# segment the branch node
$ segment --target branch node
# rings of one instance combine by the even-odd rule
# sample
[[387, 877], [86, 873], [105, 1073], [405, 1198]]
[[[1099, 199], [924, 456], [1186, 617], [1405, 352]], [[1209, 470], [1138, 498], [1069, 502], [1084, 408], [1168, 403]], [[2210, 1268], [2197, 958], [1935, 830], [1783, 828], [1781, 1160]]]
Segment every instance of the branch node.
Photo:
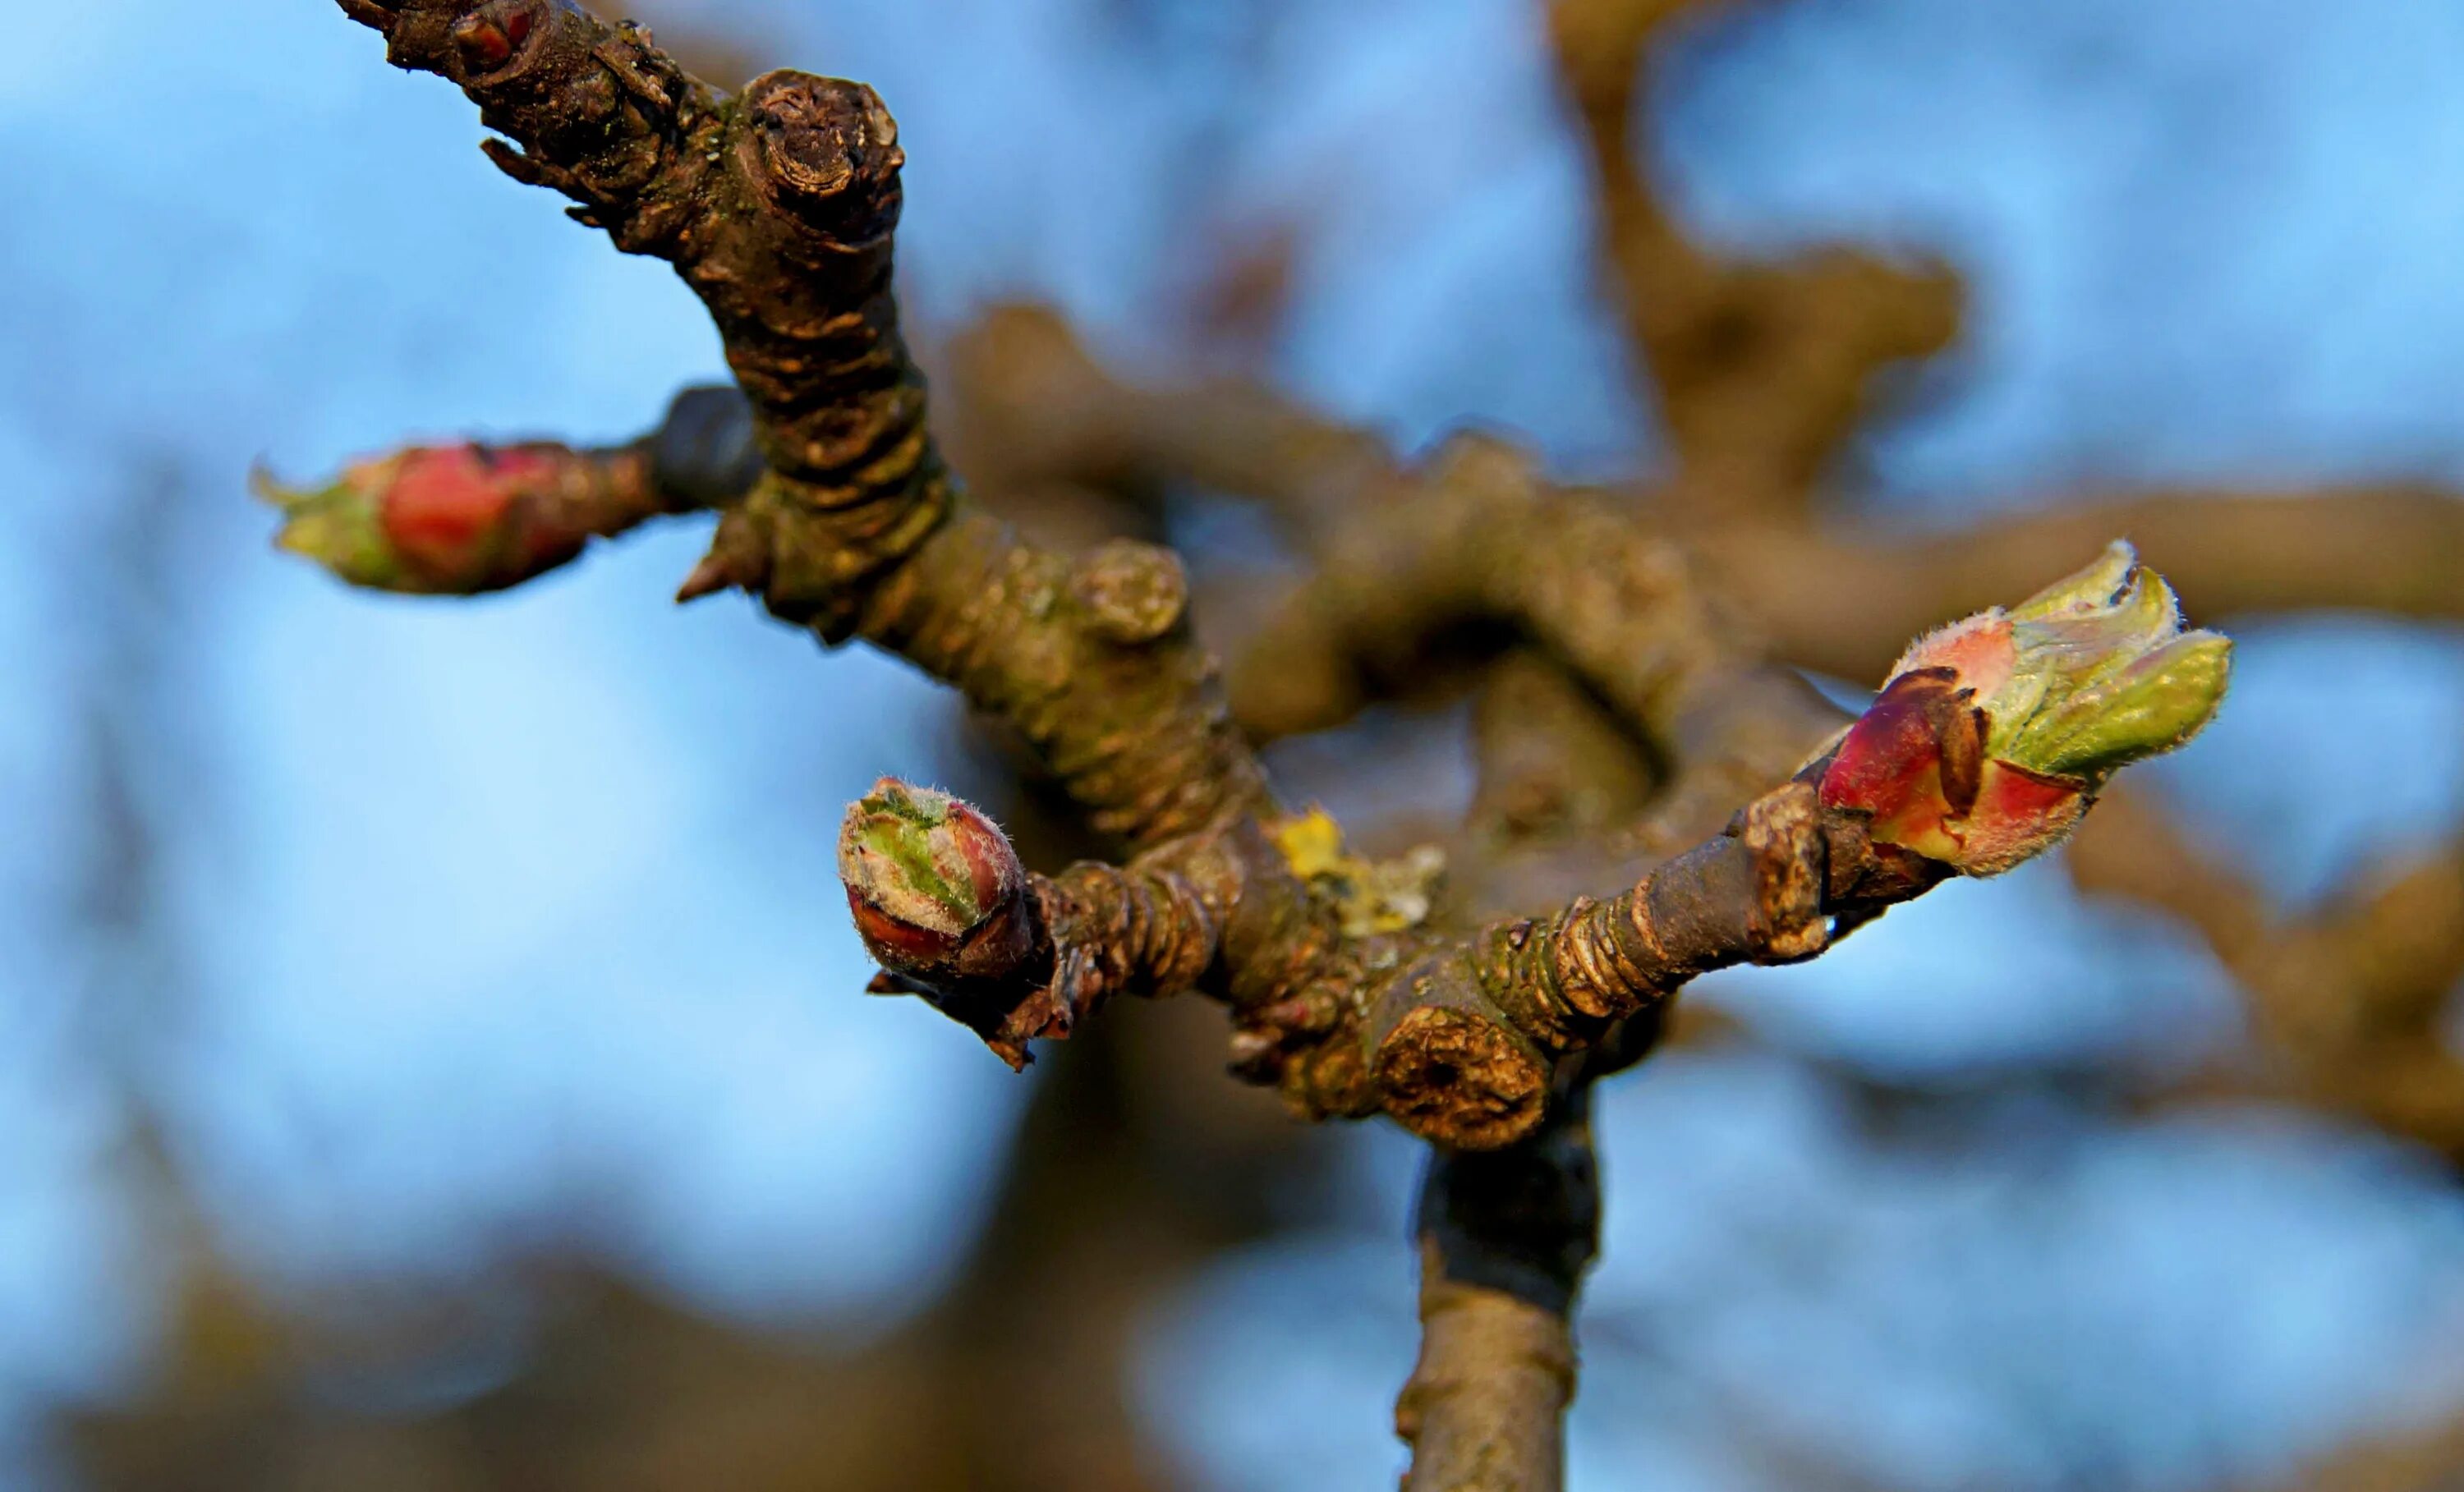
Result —
[[675, 594], [676, 603], [687, 603], [730, 588], [752, 590], [763, 586], [767, 581], [769, 550], [758, 520], [737, 509], [723, 515], [714, 535], [712, 547], [701, 559]]
[[1818, 792], [1812, 783], [1798, 781], [1758, 798], [1744, 810], [1740, 837], [1753, 859], [1755, 880], [1754, 936], [1760, 947], [1758, 962], [1794, 962], [1819, 954], [1829, 943], [1829, 926], [1822, 910], [1829, 878], [1827, 847]]
[[1543, 1118], [1552, 1068], [1547, 1056], [1485, 997], [1459, 954], [1441, 954], [1389, 980], [1370, 1022], [1371, 1075], [1386, 1111], [1412, 1132], [1435, 1142], [1479, 1150], [1498, 1149], [1529, 1132]]
[[1089, 628], [1098, 636], [1122, 647], [1137, 647], [1167, 637], [1184, 617], [1187, 603], [1187, 578], [1177, 556], [1166, 548], [1129, 538], [1111, 538], [1079, 560], [1072, 576], [1072, 591], [1087, 612]]
[[894, 228], [902, 199], [897, 178], [904, 162], [894, 121], [876, 93], [865, 84], [790, 70], [774, 70], [747, 85], [741, 107], [745, 127], [740, 147], [747, 175], [779, 208], [834, 246], [861, 250]]

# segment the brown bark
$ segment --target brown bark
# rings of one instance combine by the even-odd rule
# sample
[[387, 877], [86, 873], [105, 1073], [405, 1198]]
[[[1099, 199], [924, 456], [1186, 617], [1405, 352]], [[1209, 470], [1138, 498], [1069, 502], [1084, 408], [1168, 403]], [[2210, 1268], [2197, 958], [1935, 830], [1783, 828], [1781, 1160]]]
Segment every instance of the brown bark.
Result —
[[1698, 536], [1695, 546], [1721, 594], [1730, 597], [1781, 658], [1856, 680], [1876, 676], [1927, 619], [1970, 611], [2118, 536], [2131, 538], [2147, 563], [2165, 573], [2195, 615], [2221, 620], [2296, 611], [2364, 610], [2431, 621], [2464, 617], [2464, 499], [2433, 487], [2362, 487], [2280, 493], [2153, 493], [2086, 499], [1935, 538], [1893, 537], [1843, 527], [1745, 526]]
[[[2256, 1089], [2354, 1118], [2415, 1142], [2464, 1170], [2464, 1065], [2447, 1035], [2450, 997], [2464, 975], [2464, 845], [2404, 867], [2376, 867], [2306, 915], [2279, 916], [2244, 875], [2202, 851], [2152, 804], [2126, 793], [2090, 818], [2068, 858], [2073, 879], [2086, 891], [2120, 896], [2173, 915], [2199, 933], [2246, 993], [2263, 1052]], [[2219, 1072], [2203, 1079], [2205, 1086], [2249, 1088], [2248, 1078]]]
[[[866, 633], [960, 683], [969, 698], [1035, 747], [1095, 826], [1153, 846], [1120, 867], [1090, 863], [1035, 883], [1036, 927], [1003, 963], [951, 973], [876, 941], [874, 949], [902, 986], [926, 995], [1017, 1063], [1031, 1038], [1064, 1036], [1111, 994], [1203, 989], [1236, 1010], [1235, 1065], [1312, 1116], [1387, 1111], [1428, 1137], [1486, 1148], [1527, 1133], [1545, 1108], [1549, 1069], [1703, 971], [1746, 959], [1793, 959], [1819, 950], [1832, 917], [1862, 918], [1935, 879], [1873, 854], [1854, 818], [1811, 809], [1808, 790], [1758, 802], [1735, 826], [1605, 905], [1580, 897], [1552, 916], [1498, 923], [1466, 937], [1348, 927], [1346, 907], [1298, 868], [1278, 838], [1287, 821], [1265, 815], [1263, 774], [1216, 701], [1210, 663], [1187, 636], [1180, 584], [1167, 551], [1110, 544], [1070, 560], [1027, 546], [988, 516], [960, 514], [933, 531], [880, 581], [864, 606]], [[1675, 574], [1653, 595], [1582, 586], [1594, 552], [1625, 532], [1605, 516], [1572, 531], [1589, 542], [1553, 551], [1529, 582], [1535, 615], [1562, 617], [1570, 649], [1619, 683], [1625, 709], [1669, 738], [1803, 740], [1805, 720], [1830, 717], [1804, 693], [1723, 663], [1679, 667], [1665, 686], [1617, 668], [1618, 652], [1661, 613], [1677, 659], [1724, 658]], [[663, 505], [731, 499], [749, 466], [718, 403], [695, 397], [645, 443]], [[1469, 510], [1446, 547], [1471, 554], [1483, 536], [1530, 527], [1534, 492], [1522, 465], [1472, 447], [1448, 466]], [[1784, 698], [1779, 731], [1742, 730]], [[1746, 772], [1771, 774], [1778, 758], [1755, 755]], [[749, 502], [779, 477], [754, 477]], [[638, 466], [633, 449], [604, 459]]]
[[1949, 344], [1959, 328], [1960, 288], [1953, 274], [1939, 265], [1895, 262], [1859, 251], [1831, 247], [1784, 263], [1746, 263], [1719, 258], [1688, 234], [1655, 190], [1636, 143], [1648, 122], [1646, 52], [1672, 24], [1721, 8], [1721, 0], [1554, 0], [1549, 12], [1559, 72], [1595, 167], [1603, 259], [1623, 310], [1630, 340], [1648, 369], [1674, 462], [1671, 500], [1705, 516], [1802, 513], [1815, 483], [1880, 401], [1879, 374], [1894, 362], [1929, 356]]
[[[605, 26], [564, 0], [341, 0], [344, 11], [385, 33], [395, 61], [452, 77], [522, 149], [491, 149], [510, 173], [564, 191], [624, 249], [669, 258], [712, 310], [750, 415], [731, 437], [721, 398], [648, 442], [662, 506], [715, 509], [718, 532], [686, 596], [738, 586], [829, 644], [866, 640], [944, 680], [1032, 755], [1117, 857], [1030, 878], [1013, 849], [985, 882], [1017, 896], [996, 940], [950, 949], [905, 933], [893, 897], [868, 903], [863, 929], [892, 981], [956, 1015], [1016, 1061], [1031, 1038], [1067, 1035], [1112, 995], [1201, 991], [1232, 1009], [1234, 1066], [1312, 1116], [1386, 1112], [1442, 1146], [1422, 1206], [1424, 1351], [1398, 1419], [1417, 1451], [1413, 1487], [1545, 1488], [1562, 1479], [1559, 1424], [1573, 1382], [1570, 1315], [1596, 1217], [1583, 1085], [1647, 1051], [1673, 993], [1710, 968], [1811, 957], [1843, 931], [1944, 879], [1947, 868], [1874, 842], [1866, 817], [1819, 799], [1820, 760], [1785, 781], [1835, 718], [1734, 618], [1760, 595], [1723, 543], [1741, 517], [1800, 513], [1815, 478], [1873, 403], [1879, 369], [1947, 341], [1957, 309], [1947, 276], [1837, 252], [1785, 266], [1724, 264], [1694, 244], [1652, 196], [1628, 144], [1643, 47], [1680, 5], [1564, 0], [1558, 42], [1600, 166], [1611, 251], [1679, 461], [1671, 487], [1653, 506], [1550, 487], [1503, 442], [1464, 437], [1420, 466], [1252, 388], [1152, 397], [1111, 382], [1045, 319], [1001, 319], [960, 366], [1041, 362], [1055, 378], [967, 377], [978, 472], [1023, 486], [1044, 477], [1129, 489], [1190, 481], [1266, 497], [1300, 539], [1309, 570], [1275, 626], [1250, 643], [1229, 691], [1190, 628], [1186, 578], [1169, 551], [1134, 541], [1055, 549], [1029, 542], [969, 498], [942, 460], [890, 285], [901, 158], [889, 114], [862, 84], [770, 73], [732, 99], [690, 77], [633, 26]], [[1344, 850], [1328, 823], [1282, 812], [1247, 735], [1320, 727], [1397, 684], [1435, 639], [1469, 621], [1529, 646], [1549, 679], [1598, 704], [1602, 755], [1630, 749], [1639, 801], [1616, 854], [1655, 863], [1619, 893], [1461, 929], [1375, 902], [1393, 873]], [[1088, 1375], [1061, 1374], [1027, 1397], [1036, 1415], [1067, 1415]], [[970, 1315], [1011, 1311], [1029, 1287], [993, 1271]], [[2013, 598], [2083, 557], [2069, 554], [1985, 599]], [[1491, 785], [1515, 776], [1500, 741]]]
[[1560, 1106], [1542, 1130], [1507, 1150], [1479, 1154], [1437, 1152], [1428, 1165], [1419, 1206], [1421, 1349], [1397, 1406], [1397, 1433], [1414, 1450], [1403, 1492], [1555, 1492], [1563, 1483], [1563, 1417], [1573, 1397], [1577, 1365], [1571, 1314], [1582, 1276], [1596, 1251], [1599, 1198], [1586, 1103], [1579, 1097]]

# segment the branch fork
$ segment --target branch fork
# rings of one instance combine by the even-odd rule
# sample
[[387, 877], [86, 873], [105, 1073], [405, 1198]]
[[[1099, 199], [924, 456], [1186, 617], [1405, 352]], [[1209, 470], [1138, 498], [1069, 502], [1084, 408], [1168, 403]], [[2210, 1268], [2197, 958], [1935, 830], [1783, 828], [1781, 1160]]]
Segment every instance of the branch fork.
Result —
[[[1646, 1052], [1673, 996], [1711, 969], [1813, 958], [1861, 923], [1955, 875], [1994, 875], [2059, 843], [2120, 767], [2188, 741], [2218, 706], [2231, 646], [2182, 626], [2169, 589], [2119, 545], [2069, 581], [1922, 638], [1889, 673], [1874, 705], [1785, 781], [1809, 736], [1806, 692], [1742, 642], [1692, 583], [1692, 559], [1719, 537], [1692, 504], [1719, 493], [1770, 517], [1793, 515], [1890, 362], [1940, 347], [1956, 322], [1947, 278], [1836, 254], [1789, 268], [1721, 266], [1677, 229], [1634, 170], [1628, 140], [1640, 49], [1679, 4], [1557, 0], [1557, 33], [1599, 164], [1636, 339], [1658, 374], [1682, 469], [1669, 501], [1683, 546], [1603, 494], [1549, 491], [1523, 457], [1492, 441], [1459, 440], [1424, 472], [1405, 472], [1372, 442], [1236, 392], [1210, 395], [1228, 422], [1152, 400], [1136, 406], [1234, 488], [1273, 490], [1336, 557], [1287, 612], [1331, 656], [1367, 652], [1457, 614], [1506, 621], [1654, 757], [1656, 844], [1682, 845], [1743, 800], [1724, 830], [1626, 880], [1622, 892], [1462, 927], [1419, 884], [1344, 856], [1333, 823], [1286, 813], [1189, 619], [1188, 579], [1170, 551], [1122, 539], [1080, 555], [1037, 547], [973, 502], [941, 458], [891, 287], [904, 157], [890, 112], [864, 84], [781, 70], [730, 97], [687, 74], [639, 26], [604, 24], [568, 0], [337, 0], [345, 14], [385, 33], [391, 61], [449, 77], [477, 103], [499, 168], [563, 194], [623, 251], [667, 258], [711, 311], [739, 391], [685, 396], [657, 433], [617, 451], [534, 445], [418, 449], [352, 469], [327, 490], [282, 493], [286, 543], [363, 586], [461, 595], [522, 582], [656, 514], [714, 512], [714, 542], [678, 599], [741, 588], [830, 646], [864, 640], [947, 682], [1028, 745], [1118, 857], [1038, 874], [987, 815], [950, 796], [886, 778], [847, 811], [838, 847], [849, 911], [889, 992], [917, 994], [1021, 1067], [1035, 1041], [1067, 1038], [1112, 997], [1201, 993], [1231, 1011], [1230, 1067], [1310, 1117], [1389, 1115], [1438, 1148], [1422, 1207], [1424, 1349], [1397, 1422], [1418, 1452], [1411, 1488], [1553, 1487], [1574, 1362], [1568, 1310], [1595, 1243], [1597, 1198], [1585, 1109], [1590, 1083]], [[1287, 665], [1268, 725], [1299, 728], [1350, 706], [1346, 670]], [[1393, 626], [1342, 602], [1364, 574], [1418, 598]], [[1094, 445], [1133, 472], [1157, 455], [1111, 428]], [[1353, 524], [1328, 510], [1372, 490], [1392, 498]], [[1115, 415], [1127, 391], [1080, 402]]]

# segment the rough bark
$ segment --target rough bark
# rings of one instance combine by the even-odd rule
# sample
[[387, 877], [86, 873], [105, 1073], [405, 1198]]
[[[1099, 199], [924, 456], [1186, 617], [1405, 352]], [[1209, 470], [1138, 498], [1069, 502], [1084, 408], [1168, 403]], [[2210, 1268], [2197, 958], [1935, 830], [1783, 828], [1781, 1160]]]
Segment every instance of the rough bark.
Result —
[[1397, 1404], [1397, 1433], [1414, 1450], [1403, 1492], [1554, 1492], [1563, 1482], [1563, 1417], [1574, 1395], [1577, 1364], [1572, 1314], [1582, 1276], [1596, 1253], [1599, 1197], [1586, 1102], [1579, 1096], [1559, 1107], [1543, 1129], [1511, 1148], [1485, 1153], [1437, 1152], [1425, 1174], [1416, 1225], [1420, 1252], [1421, 1352]]
[[[972, 499], [943, 460], [890, 284], [902, 158], [890, 114], [862, 84], [781, 71], [730, 98], [690, 77], [636, 26], [603, 24], [565, 0], [340, 0], [346, 12], [385, 33], [395, 62], [451, 77], [517, 145], [489, 151], [512, 175], [562, 191], [623, 249], [668, 258], [710, 308], [742, 395], [694, 393], [646, 441], [619, 452], [541, 451], [621, 473], [642, 501], [586, 532], [611, 532], [648, 511], [715, 511], [717, 532], [684, 598], [736, 586], [828, 644], [866, 641], [945, 681], [1037, 760], [1112, 856], [1036, 875], [987, 822], [943, 813], [915, 824], [981, 878], [958, 894], [931, 859], [872, 847], [973, 912], [983, 890], [1002, 893], [988, 922], [905, 920], [892, 873], [849, 888], [888, 986], [921, 995], [1020, 1064], [1033, 1040], [1069, 1035], [1113, 996], [1199, 992], [1230, 1007], [1232, 1067], [1311, 1117], [1385, 1112], [1441, 1147], [1422, 1201], [1424, 1352], [1397, 1416], [1417, 1454], [1411, 1487], [1538, 1490], [1561, 1481], [1560, 1421], [1573, 1389], [1572, 1306], [1595, 1236], [1586, 1086], [1647, 1052], [1676, 991], [1711, 968], [1812, 957], [1841, 933], [1952, 873], [1883, 838], [1870, 813], [1823, 796], [1829, 757], [1805, 758], [1839, 716], [1780, 668], [1744, 617], [1763, 617], [1791, 659], [1866, 647], [1790, 627], [1793, 580], [1753, 581], [1741, 524], [1796, 523], [1823, 470], [1875, 402], [1881, 369], [1943, 345], [1957, 320], [1947, 276], [1840, 252], [1785, 265], [1727, 264], [1692, 242], [1652, 194], [1630, 141], [1644, 46], [1682, 4], [1567, 0], [1556, 8], [1558, 46], [1601, 173], [1608, 250], [1670, 434], [1677, 469], [1655, 501], [1552, 487], [1504, 442], [1466, 436], [1422, 463], [1237, 384], [1178, 395], [1128, 390], [1083, 357], [1050, 318], [1000, 319], [960, 365], [1044, 363], [1055, 378], [968, 377], [980, 472], [1137, 490], [1194, 483], [1266, 498], [1297, 539], [1305, 573], [1276, 623], [1246, 643], [1229, 688], [1192, 632], [1187, 578], [1170, 551], [1134, 539], [1055, 548], [1028, 541]], [[1561, 806], [1621, 865], [1614, 896], [1560, 895], [1536, 913], [1448, 922], [1404, 867], [1361, 858], [1324, 816], [1284, 811], [1249, 737], [1321, 727], [1397, 687], [1434, 641], [1471, 623], [1525, 647], [1573, 742], [1631, 768], [1617, 823]], [[1549, 810], [1517, 809], [1508, 731], [1488, 733], [1484, 823], [1524, 822], [1507, 840], [1546, 841]], [[2084, 557], [2086, 543], [1969, 603], [2013, 599]], [[1894, 642], [1962, 608], [1900, 609]]]

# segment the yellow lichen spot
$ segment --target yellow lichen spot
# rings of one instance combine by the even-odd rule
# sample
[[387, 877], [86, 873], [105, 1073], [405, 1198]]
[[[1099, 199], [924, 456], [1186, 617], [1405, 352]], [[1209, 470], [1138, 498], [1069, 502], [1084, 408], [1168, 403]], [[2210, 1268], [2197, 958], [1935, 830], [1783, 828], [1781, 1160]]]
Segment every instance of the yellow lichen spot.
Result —
[[1271, 829], [1277, 845], [1295, 873], [1338, 908], [1345, 934], [1355, 937], [1404, 931], [1424, 921], [1431, 911], [1436, 887], [1443, 872], [1443, 854], [1434, 846], [1421, 846], [1393, 862], [1375, 862], [1345, 852], [1339, 823], [1314, 804], [1308, 812], [1279, 821]]
[[1345, 862], [1340, 825], [1321, 807], [1313, 804], [1307, 812], [1281, 820], [1273, 828], [1275, 842], [1295, 873], [1304, 879], [1315, 879], [1338, 873]]

